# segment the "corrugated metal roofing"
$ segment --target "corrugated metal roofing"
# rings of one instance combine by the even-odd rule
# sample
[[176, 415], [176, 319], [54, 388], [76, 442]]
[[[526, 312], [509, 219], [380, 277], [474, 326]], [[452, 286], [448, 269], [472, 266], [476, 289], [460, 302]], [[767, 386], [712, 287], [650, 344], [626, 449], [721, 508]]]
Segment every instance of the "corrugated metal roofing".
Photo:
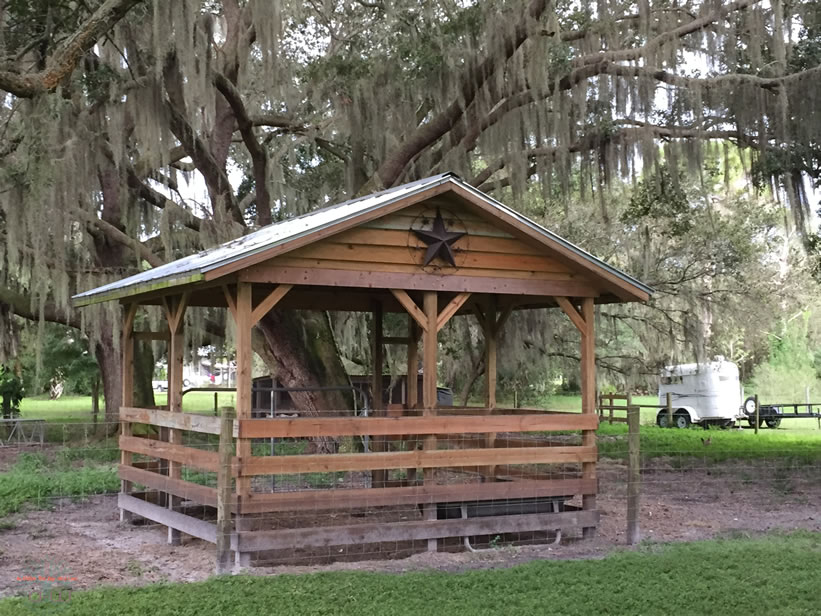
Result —
[[614, 268], [466, 183], [452, 173], [444, 173], [331, 206], [288, 220], [272, 224], [242, 237], [204, 251], [76, 295], [72, 298], [77, 306], [131, 296], [159, 288], [170, 287], [202, 280], [207, 272], [312, 233], [341, 223], [355, 216], [376, 210], [389, 204], [444, 183], [451, 182], [469, 191], [477, 197], [577, 254], [585, 259], [647, 293], [652, 293], [652, 289], [626, 274]]

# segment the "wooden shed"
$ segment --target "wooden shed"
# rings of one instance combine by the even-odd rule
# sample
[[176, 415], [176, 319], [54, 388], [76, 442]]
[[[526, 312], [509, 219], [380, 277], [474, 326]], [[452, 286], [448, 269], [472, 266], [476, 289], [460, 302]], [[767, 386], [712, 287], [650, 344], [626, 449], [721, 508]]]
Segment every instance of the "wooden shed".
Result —
[[[443, 547], [449, 540], [527, 534], [536, 537], [560, 530], [580, 529], [589, 537], [597, 523], [594, 304], [648, 300], [650, 288], [447, 173], [332, 206], [263, 228], [231, 242], [75, 296], [76, 306], [118, 299], [123, 305], [123, 392], [119, 506], [125, 519], [134, 514], [169, 527], [169, 541], [179, 541], [180, 532], [217, 543], [219, 570], [225, 570], [229, 548], [244, 565], [255, 552], [309, 553], [310, 549], [371, 554], [363, 546], [382, 546], [383, 550]], [[421, 401], [415, 388], [408, 388], [406, 404], [356, 413], [348, 408], [315, 416], [251, 418], [251, 332], [256, 323], [271, 309], [367, 311], [373, 313], [374, 391], [381, 389], [384, 344], [406, 345], [409, 366], [422, 365]], [[577, 413], [499, 408], [496, 401], [497, 337], [512, 311], [548, 307], [560, 308], [580, 331], [582, 407]], [[235, 321], [237, 369], [236, 417], [216, 418], [182, 412], [183, 314], [189, 306], [224, 306]], [[477, 320], [485, 336], [486, 402], [479, 408], [437, 408], [437, 334], [449, 320], [460, 315]], [[169, 342], [169, 404], [167, 409], [133, 408], [133, 340], [165, 336]], [[148, 304], [166, 307], [168, 333], [134, 332], [136, 310]], [[382, 317], [385, 312], [407, 313], [407, 330], [403, 336], [383, 337]], [[306, 454], [300, 442], [329, 437], [342, 443], [339, 454]], [[132, 435], [132, 423], [157, 425], [159, 440]], [[278, 439], [279, 448], [252, 447], [254, 439]], [[550, 431], [575, 432], [578, 438], [546, 438]], [[209, 486], [190, 480], [205, 473], [217, 478]]]

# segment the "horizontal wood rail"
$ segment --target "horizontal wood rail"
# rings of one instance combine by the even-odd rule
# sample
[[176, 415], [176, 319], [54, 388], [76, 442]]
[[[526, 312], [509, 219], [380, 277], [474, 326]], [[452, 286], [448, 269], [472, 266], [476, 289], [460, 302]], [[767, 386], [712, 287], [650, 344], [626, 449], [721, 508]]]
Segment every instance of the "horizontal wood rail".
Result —
[[216, 525], [212, 523], [165, 508], [126, 494], [120, 493], [118, 497], [118, 507], [136, 514], [144, 518], [180, 531], [192, 536], [212, 543], [216, 543]]
[[[217, 417], [197, 414], [175, 412], [164, 410], [127, 407], [121, 407], [119, 416], [121, 421], [126, 421], [145, 424], [209, 434], [219, 434], [221, 418]], [[235, 425], [235, 435], [237, 430]]]
[[492, 535], [504, 533], [565, 530], [596, 526], [599, 516], [597, 510], [555, 513], [496, 516], [460, 519], [374, 524], [363, 524], [331, 527], [248, 532], [239, 532], [237, 538], [237, 550], [247, 552], [304, 547], [318, 547], [445, 538], [450, 537]]
[[265, 494], [255, 493], [240, 503], [240, 514], [286, 511], [313, 511], [340, 508], [352, 508], [411, 505], [445, 502], [475, 502], [485, 500], [535, 497], [569, 496], [596, 492], [597, 484], [595, 479], [564, 479], [548, 481], [520, 481], [450, 485], [430, 485], [390, 488], [380, 488], [313, 490], [300, 492]]
[[598, 428], [598, 417], [592, 414], [573, 413], [560, 415], [541, 414], [503, 415], [412, 416], [396, 417], [311, 417], [287, 419], [247, 419], [239, 421], [239, 438], [272, 438], [277, 437], [308, 438], [325, 436], [377, 435], [482, 433], [489, 432], [513, 432], [591, 430]]
[[[173, 478], [143, 469], [124, 465], [120, 465], [118, 470], [119, 478], [143, 485], [151, 489], [172, 494], [185, 500], [190, 500], [200, 504], [215, 507], [217, 503], [217, 492], [216, 488], [193, 483], [188, 481]], [[236, 500], [232, 506], [236, 508]]]
[[403, 452], [386, 452], [359, 454], [320, 454], [254, 457], [243, 459], [240, 468], [240, 476], [345, 471], [362, 471], [376, 469], [411, 468], [427, 468], [497, 464], [577, 463], [582, 462], [594, 462], [597, 457], [596, 446], [570, 446], [566, 447], [534, 447], [502, 449], [428, 450], [419, 450]]
[[[213, 472], [217, 472], [219, 464], [219, 457], [216, 451], [206, 451], [181, 445], [151, 439], [129, 436], [120, 436], [119, 446], [122, 451], [145, 455], [179, 463], [185, 466]], [[233, 474], [236, 475], [237, 457], [232, 464]]]

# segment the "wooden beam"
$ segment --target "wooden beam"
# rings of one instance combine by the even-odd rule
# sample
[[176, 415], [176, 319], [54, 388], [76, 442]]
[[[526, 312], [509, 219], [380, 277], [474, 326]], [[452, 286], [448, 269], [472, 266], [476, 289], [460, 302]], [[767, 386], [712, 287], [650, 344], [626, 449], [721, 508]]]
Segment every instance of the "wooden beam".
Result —
[[353, 525], [238, 533], [238, 549], [249, 552], [307, 547], [319, 547], [419, 540], [427, 540], [434, 543], [441, 538], [469, 536], [483, 536], [522, 532], [569, 530], [596, 524], [598, 520], [598, 511], [573, 511], [571, 512], [480, 517], [475, 518], [374, 524], [357, 524]]
[[[236, 317], [236, 359], [237, 363], [236, 384], [236, 415], [239, 420], [251, 418], [252, 406], [251, 396], [252, 382], [252, 350], [251, 345], [252, 323], [252, 284], [240, 282], [237, 286]], [[242, 459], [248, 459], [252, 456], [250, 439], [239, 438], [236, 447], [236, 455]], [[239, 478], [236, 483], [236, 489], [240, 502], [251, 494], [251, 482], [246, 478]]]
[[471, 296], [471, 293], [465, 293], [458, 293], [439, 314], [437, 318], [437, 331], [440, 331], [447, 323], [459, 310]]
[[[240, 477], [260, 475], [347, 471], [366, 471], [374, 469], [415, 468], [433, 469], [443, 467], [509, 464], [560, 464], [594, 462], [596, 458], [596, 447], [566, 446], [562, 447], [529, 447], [505, 449], [415, 450], [410, 451], [348, 454], [315, 454], [276, 456], [256, 456], [241, 459]], [[216, 468], [216, 461], [211, 458], [212, 468]]]
[[252, 326], [257, 324], [261, 318], [262, 318], [279, 303], [280, 300], [295, 286], [291, 284], [280, 284], [265, 298], [261, 301], [257, 307], [253, 309], [251, 316], [251, 322]]
[[[175, 479], [147, 470], [128, 466], [120, 465], [118, 469], [119, 477], [145, 486], [149, 488], [174, 495], [185, 500], [189, 500], [204, 505], [216, 507], [217, 503], [217, 489], [201, 485], [179, 479]], [[236, 506], [235, 501], [232, 506]]]
[[587, 326], [584, 318], [568, 299], [565, 297], [557, 296], [555, 299], [560, 307], [571, 320], [578, 330], [583, 333], [586, 331]]
[[217, 472], [218, 468], [218, 457], [217, 452], [207, 451], [151, 439], [129, 436], [121, 436], [119, 440], [119, 446], [121, 450], [180, 463], [185, 466], [192, 466], [206, 471]]
[[[134, 391], [134, 344], [132, 333], [138, 305], [132, 302], [126, 308], [124, 314], [121, 346], [122, 360], [121, 372], [122, 394], [122, 405], [127, 406], [133, 405]], [[132, 436], [132, 425], [126, 421], [120, 421], [120, 434], [126, 436]], [[134, 461], [131, 452], [121, 451], [120, 460], [122, 465], [130, 465]], [[129, 494], [132, 490], [132, 483], [127, 480], [121, 480], [121, 494]], [[130, 515], [126, 510], [120, 509], [120, 518], [122, 522], [130, 521]]]
[[234, 443], [233, 437], [234, 421], [234, 413], [232, 409], [224, 408], [222, 412], [219, 446], [219, 468], [217, 476], [216, 505], [217, 509], [216, 550], [216, 574], [222, 574], [229, 573], [231, 568], [230, 561], [230, 553], [232, 529], [232, 504], [236, 509], [236, 501], [233, 497], [232, 490], [232, 470], [231, 466]]
[[[372, 341], [372, 373], [371, 392], [373, 411], [374, 416], [381, 418], [383, 406], [383, 313], [381, 302], [375, 301], [373, 307], [372, 316], [373, 322]], [[380, 488], [385, 486], [387, 479], [387, 471], [383, 469], [373, 469], [371, 472], [372, 488]], [[380, 435], [373, 435], [371, 441], [373, 452], [379, 452], [385, 451], [386, 440]]]
[[[485, 405], [489, 415], [496, 406], [497, 382], [497, 333], [496, 326], [497, 320], [498, 298], [494, 295], [489, 295], [485, 312], [486, 329], [484, 330], [485, 346]], [[485, 447], [492, 449], [495, 445], [496, 431], [486, 433]], [[488, 477], [495, 478], [495, 466], [488, 466], [482, 472]]]
[[423, 331], [427, 331], [428, 323], [425, 314], [410, 297], [407, 292], [401, 289], [390, 289], [392, 293], [409, 314], [416, 322], [421, 327]]
[[228, 307], [231, 314], [236, 323], [236, 302], [234, 296], [227, 285], [222, 285], [221, 287]]
[[[184, 376], [184, 314], [188, 303], [189, 293], [187, 292], [176, 298], [163, 298], [170, 335], [168, 354], [168, 390], [167, 397], [169, 410], [173, 413], [182, 414], [182, 395]], [[173, 479], [181, 479], [181, 464], [172, 460], [168, 467], [168, 475]], [[173, 444], [182, 444], [182, 432], [178, 429], [173, 428], [168, 430], [168, 441]], [[173, 545], [179, 545], [182, 539], [176, 529], [168, 527], [168, 544]], [[179, 504], [177, 498], [172, 494], [168, 494], [168, 509], [173, 509]]]
[[[595, 337], [594, 322], [594, 304], [591, 298], [582, 299], [581, 313], [585, 326], [581, 338], [581, 367], [582, 413], [588, 415], [596, 415]], [[582, 473], [584, 479], [596, 479], [596, 462], [595, 457], [592, 461], [588, 461], [583, 464]], [[596, 449], [596, 430], [584, 430], [582, 434], [582, 442], [584, 446]], [[596, 494], [583, 494], [583, 510], [596, 510]], [[584, 528], [584, 536], [589, 538], [595, 535], [595, 527]]]
[[[119, 414], [120, 420], [136, 423], [147, 424], [181, 430], [185, 430], [208, 434], [220, 434], [220, 418], [211, 416], [191, 413], [180, 413], [156, 409], [145, 409], [130, 407], [121, 407]], [[235, 434], [237, 429], [235, 425]]]
[[496, 320], [494, 329], [497, 335], [499, 334], [512, 313], [512, 311], [516, 308], [516, 304], [510, 302], [504, 309]]
[[[434, 415], [391, 417], [314, 417], [239, 420], [238, 435], [242, 438], [310, 438], [367, 435], [446, 434], [500, 432], [542, 432], [551, 431], [596, 430], [599, 420], [597, 415], [570, 413], [558, 415], [550, 414], [526, 414], [508, 415], [482, 414], [476, 409], [471, 414], [454, 416]], [[213, 421], [218, 418], [202, 417]]]
[[158, 506], [128, 495], [120, 494], [118, 500], [118, 506], [144, 518], [214, 544], [216, 540], [216, 525], [206, 521]]
[[[438, 332], [437, 328], [438, 310], [438, 292], [428, 291], [424, 293], [423, 302], [426, 324], [423, 342], [423, 416], [435, 416], [438, 403], [437, 376]], [[416, 463], [407, 465], [415, 469], [423, 468], [423, 482], [428, 485], [435, 483], [435, 472], [433, 468]], [[425, 436], [423, 443], [424, 452], [409, 452], [414, 453], [436, 454], [437, 443], [435, 434]], [[427, 520], [435, 520], [437, 516], [436, 505], [430, 504], [423, 507], [423, 517]], [[427, 551], [432, 552], [438, 551], [438, 541], [431, 537], [428, 541]]]
[[444, 503], [449, 502], [494, 500], [576, 495], [596, 490], [595, 481], [576, 479], [559, 479], [547, 481], [528, 480], [477, 484], [429, 485], [376, 489], [369, 488], [353, 489], [316, 490], [280, 493], [256, 493], [242, 506], [241, 514], [293, 511], [314, 511], [335, 509]]
[[418, 405], [418, 343], [421, 336], [421, 329], [414, 318], [408, 314], [408, 334], [409, 341], [407, 351], [407, 394], [406, 405], [408, 409], [415, 409]]
[[315, 267], [301, 267], [278, 265], [275, 261], [241, 271], [237, 276], [244, 282], [327, 286], [334, 287], [400, 289], [426, 291], [492, 293], [508, 295], [554, 297], [558, 295], [569, 297], [597, 297], [601, 294], [598, 289], [585, 282], [577, 280], [556, 280], [520, 279], [497, 277], [463, 276], [452, 274], [435, 275], [424, 273], [403, 273], [368, 271], [354, 271]]

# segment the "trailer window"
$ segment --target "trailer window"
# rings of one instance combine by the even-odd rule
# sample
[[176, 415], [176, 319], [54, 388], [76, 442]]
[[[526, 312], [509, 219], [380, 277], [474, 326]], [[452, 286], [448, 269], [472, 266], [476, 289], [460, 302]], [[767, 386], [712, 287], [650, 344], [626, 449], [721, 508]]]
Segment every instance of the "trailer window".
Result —
[[728, 381], [735, 380], [733, 377], [725, 375], [721, 376], [719, 376], [719, 381]]
[[680, 376], [673, 376], [671, 377], [662, 377], [662, 383], [665, 385], [677, 384], [681, 384], [682, 382], [682, 377]]

